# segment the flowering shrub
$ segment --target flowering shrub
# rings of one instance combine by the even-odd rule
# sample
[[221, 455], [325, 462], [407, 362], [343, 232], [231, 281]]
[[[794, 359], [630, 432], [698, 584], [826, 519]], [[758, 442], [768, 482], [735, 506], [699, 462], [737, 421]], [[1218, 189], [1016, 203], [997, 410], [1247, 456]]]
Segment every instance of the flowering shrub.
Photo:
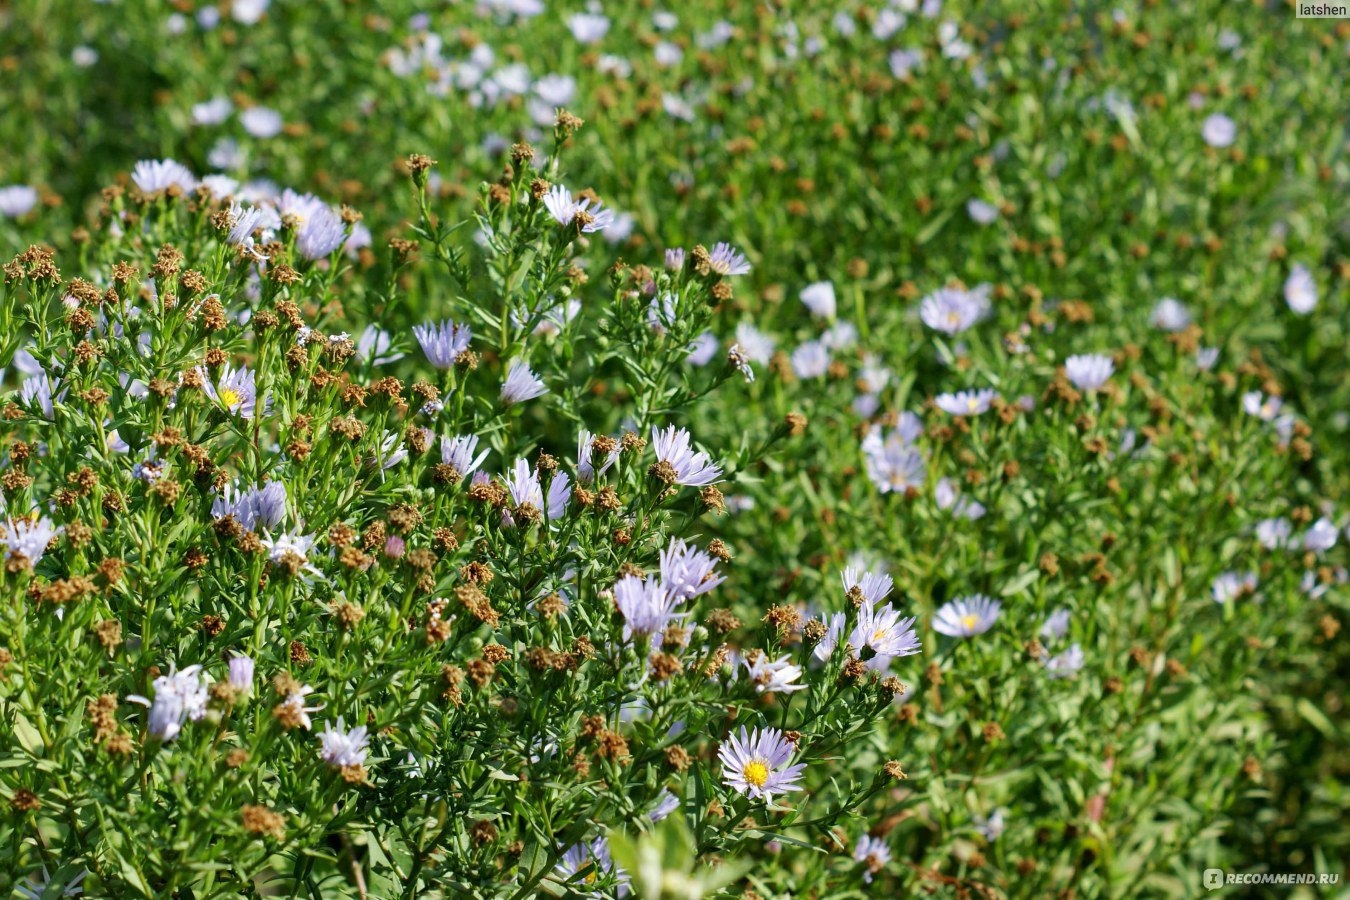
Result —
[[1195, 894], [1204, 868], [1342, 873], [1347, 849], [1341, 625], [1346, 608], [1347, 316], [1343, 134], [1335, 26], [1216, 2], [1034, 19], [1016, 4], [693, 4], [675, 9], [494, 0], [436, 8], [240, 0], [137, 12], [101, 2], [70, 21], [20, 12], [1, 70], [0, 132], [22, 136], [0, 177], [0, 574], [0, 890], [24, 896], [843, 896]]

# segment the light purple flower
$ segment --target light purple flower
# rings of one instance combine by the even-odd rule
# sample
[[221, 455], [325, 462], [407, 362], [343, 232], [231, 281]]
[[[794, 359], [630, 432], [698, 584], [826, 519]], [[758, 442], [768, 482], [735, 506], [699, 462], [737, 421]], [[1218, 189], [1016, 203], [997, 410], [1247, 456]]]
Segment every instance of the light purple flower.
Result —
[[545, 207], [558, 224], [565, 227], [573, 224], [580, 214], [583, 222], [580, 230], [584, 233], [592, 233], [604, 230], [614, 222], [614, 213], [610, 210], [604, 209], [602, 204], [597, 202], [593, 207], [589, 199], [574, 199], [570, 191], [562, 185], [555, 185], [545, 193], [543, 200]]
[[772, 728], [756, 729], [749, 734], [743, 725], [738, 735], [732, 733], [718, 750], [724, 784], [738, 792], [756, 798], [771, 800], [773, 796], [801, 789], [799, 781], [806, 764], [789, 765], [794, 751], [793, 745], [784, 739], [781, 731]]
[[361, 725], [346, 731], [343, 717], [339, 715], [335, 729], [331, 721], [325, 723], [325, 730], [318, 735], [320, 742], [320, 758], [331, 767], [336, 768], [364, 765], [368, 754], [369, 740], [366, 726]]
[[1114, 361], [1109, 357], [1101, 354], [1072, 355], [1065, 360], [1065, 368], [1068, 379], [1081, 390], [1089, 392], [1096, 391], [1104, 385], [1114, 372]]
[[870, 884], [875, 874], [879, 873], [892, 859], [891, 848], [882, 840], [863, 833], [858, 839], [853, 854], [853, 859], [866, 867], [863, 876], [864, 883]]
[[962, 417], [979, 415], [987, 411], [998, 394], [995, 390], [987, 388], [973, 391], [962, 391], [954, 394], [946, 393], [937, 396], [935, 402], [938, 407], [949, 414]]
[[968, 597], [957, 598], [943, 605], [935, 614], [932, 625], [934, 630], [944, 635], [963, 638], [981, 634], [989, 630], [998, 619], [1001, 611], [1001, 602], [978, 594]]
[[509, 405], [533, 399], [548, 392], [548, 388], [533, 372], [525, 360], [515, 359], [509, 364], [500, 395], [502, 400]]
[[1318, 303], [1318, 295], [1317, 286], [1309, 269], [1300, 263], [1295, 263], [1284, 285], [1283, 292], [1287, 304], [1292, 311], [1300, 315], [1307, 315], [1315, 309]]
[[429, 362], [435, 368], [444, 370], [452, 368], [460, 356], [468, 349], [472, 335], [469, 325], [461, 325], [448, 319], [441, 323], [415, 326], [413, 332]]
[[700, 487], [716, 482], [722, 475], [722, 469], [712, 462], [707, 453], [692, 450], [690, 434], [684, 429], [670, 425], [662, 432], [653, 426], [651, 433], [654, 452], [659, 464], [667, 464], [673, 472], [672, 484]]
[[198, 183], [193, 173], [184, 166], [171, 159], [166, 159], [161, 161], [143, 160], [137, 163], [132, 172], [132, 180], [144, 194], [154, 194], [175, 187], [186, 194], [192, 192]]
[[674, 611], [680, 599], [668, 593], [658, 579], [650, 578], [646, 579], [630, 574], [618, 579], [613, 590], [615, 604], [625, 621], [624, 639], [649, 636], [663, 631], [670, 622], [683, 616]]
[[460, 479], [466, 478], [478, 469], [489, 454], [487, 448], [475, 457], [474, 453], [480, 440], [475, 434], [470, 436], [442, 437], [440, 445], [442, 464], [450, 466], [458, 475]]
[[21, 557], [34, 566], [38, 565], [50, 541], [64, 532], [64, 527], [55, 527], [48, 517], [42, 516], [34, 519], [22, 518], [7, 518], [0, 528], [0, 544], [6, 545], [6, 559]]
[[1237, 133], [1236, 123], [1229, 117], [1221, 113], [1214, 113], [1207, 117], [1202, 124], [1201, 132], [1204, 140], [1209, 146], [1222, 149], [1228, 147], [1235, 141]]
[[827, 280], [810, 284], [800, 292], [800, 299], [815, 316], [832, 320], [836, 314], [836, 296], [832, 283]]
[[712, 272], [725, 277], [743, 275], [751, 272], [751, 266], [744, 255], [725, 242], [720, 242], [714, 245], [709, 257], [709, 266]]
[[660, 583], [679, 602], [683, 602], [713, 590], [724, 581], [726, 577], [715, 572], [718, 562], [716, 558], [679, 538], [674, 538], [667, 548], [660, 552]]

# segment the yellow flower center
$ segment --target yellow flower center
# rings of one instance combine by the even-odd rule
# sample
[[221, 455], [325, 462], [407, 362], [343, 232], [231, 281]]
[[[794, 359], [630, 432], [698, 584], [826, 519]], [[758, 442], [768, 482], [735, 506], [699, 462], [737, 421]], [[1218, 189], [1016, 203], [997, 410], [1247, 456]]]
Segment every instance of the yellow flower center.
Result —
[[745, 764], [743, 771], [743, 775], [746, 781], [755, 787], [759, 788], [763, 787], [767, 780], [769, 773], [768, 767], [764, 761], [760, 759], [753, 759]]
[[976, 625], [978, 621], [978, 617], [973, 614], [968, 614], [960, 619], [962, 623], [967, 629], [973, 629]]
[[886, 629], [882, 628], [878, 628], [874, 633], [872, 637], [872, 643], [880, 643], [886, 636]]
[[978, 405], [978, 401], [974, 398], [970, 398], [967, 402], [968, 409], [973, 412], [977, 409]]
[[224, 388], [217, 393], [221, 404], [228, 408], [232, 408], [240, 404], [243, 399], [239, 392], [231, 388]]

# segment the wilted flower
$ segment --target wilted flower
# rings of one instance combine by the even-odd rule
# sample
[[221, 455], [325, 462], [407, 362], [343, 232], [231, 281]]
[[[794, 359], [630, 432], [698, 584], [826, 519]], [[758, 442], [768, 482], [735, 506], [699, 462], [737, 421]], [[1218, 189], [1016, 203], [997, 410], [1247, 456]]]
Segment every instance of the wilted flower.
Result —
[[984, 633], [990, 629], [997, 620], [1001, 611], [1001, 602], [978, 594], [968, 597], [957, 598], [943, 605], [935, 614], [932, 626], [935, 631], [945, 635], [964, 638]]
[[794, 749], [779, 730], [771, 728], [757, 728], [749, 734], [743, 725], [738, 735], [731, 734], [718, 750], [724, 784], [740, 793], [770, 801], [774, 795], [801, 789], [799, 781], [806, 764], [789, 765]]

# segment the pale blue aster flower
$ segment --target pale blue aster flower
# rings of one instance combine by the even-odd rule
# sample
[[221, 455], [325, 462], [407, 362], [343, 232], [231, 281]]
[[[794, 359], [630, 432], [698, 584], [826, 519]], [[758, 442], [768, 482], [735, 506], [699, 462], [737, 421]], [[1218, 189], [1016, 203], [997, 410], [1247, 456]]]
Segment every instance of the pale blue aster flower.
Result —
[[443, 323], [414, 326], [413, 332], [429, 362], [435, 368], [444, 370], [452, 368], [460, 356], [468, 350], [472, 334], [469, 326], [459, 324], [447, 319]]
[[64, 526], [55, 526], [47, 516], [24, 518], [7, 518], [0, 527], [0, 543], [6, 547], [6, 559], [20, 558], [28, 561], [30, 565], [36, 566], [44, 554], [49, 543], [58, 536], [64, 533]]
[[364, 765], [368, 754], [369, 740], [366, 726], [362, 725], [346, 730], [343, 716], [338, 716], [335, 729], [332, 722], [326, 722], [324, 731], [317, 736], [320, 742], [320, 758], [331, 767], [338, 768]]
[[687, 544], [683, 539], [675, 538], [659, 555], [660, 582], [668, 592], [680, 602], [686, 601], [713, 590], [726, 579], [716, 571], [718, 560], [697, 547]]
[[902, 618], [900, 612], [889, 603], [879, 606], [864, 602], [858, 609], [858, 620], [849, 638], [849, 644], [858, 651], [868, 668], [874, 671], [885, 671], [894, 659], [920, 653], [922, 648], [914, 627], [915, 617]]
[[962, 638], [974, 636], [988, 631], [999, 618], [1001, 610], [1001, 602], [978, 594], [968, 597], [961, 597], [944, 604], [935, 614], [932, 625], [934, 630], [945, 635]]
[[885, 866], [891, 862], [892, 856], [890, 848], [883, 840], [864, 834], [858, 838], [853, 854], [853, 859], [864, 865], [865, 869], [863, 876], [864, 883], [870, 884], [876, 874], [880, 873]]
[[624, 634], [625, 639], [648, 636], [659, 633], [671, 622], [684, 616], [674, 611], [680, 600], [669, 594], [656, 578], [644, 579], [631, 574], [618, 579], [613, 589], [615, 604], [625, 621]]
[[1072, 355], [1065, 360], [1065, 369], [1068, 379], [1081, 390], [1089, 392], [1097, 390], [1103, 386], [1114, 372], [1114, 361], [1109, 357], [1101, 354]]
[[166, 159], [161, 161], [143, 160], [137, 163], [132, 172], [132, 181], [144, 194], [153, 194], [173, 188], [177, 188], [183, 193], [190, 193], [196, 188], [197, 180], [193, 173], [184, 166], [171, 159]]
[[709, 267], [711, 271], [724, 277], [743, 275], [751, 272], [751, 266], [744, 255], [725, 242], [718, 242], [711, 250], [709, 256]]
[[1046, 659], [1044, 665], [1050, 678], [1055, 679], [1072, 678], [1082, 669], [1085, 663], [1083, 652], [1079, 644], [1075, 643], [1059, 654]]
[[533, 399], [548, 392], [548, 388], [533, 372], [525, 360], [515, 359], [509, 364], [500, 395], [502, 400], [509, 405]]
[[836, 314], [836, 296], [833, 284], [827, 280], [810, 284], [800, 292], [800, 299], [815, 316], [828, 319], [834, 318]]
[[450, 466], [458, 475], [458, 480], [468, 477], [480, 467], [490, 451], [485, 448], [479, 455], [473, 456], [480, 439], [475, 435], [442, 437], [440, 445], [442, 464]]
[[653, 427], [651, 431], [652, 445], [659, 464], [668, 464], [673, 473], [672, 483], [684, 486], [701, 487], [718, 481], [722, 474], [721, 468], [712, 462], [707, 453], [692, 450], [690, 434], [684, 429], [670, 425], [663, 431]]
[[952, 415], [961, 417], [978, 415], [987, 411], [998, 394], [995, 390], [989, 388], [972, 391], [961, 391], [954, 394], [948, 393], [940, 394], [935, 400], [936, 405], [944, 411]]
[[805, 763], [790, 764], [795, 748], [777, 728], [757, 728], [751, 733], [743, 725], [738, 734], [730, 734], [718, 750], [724, 784], [739, 793], [758, 799], [770, 800], [776, 795], [801, 789], [800, 781]]

